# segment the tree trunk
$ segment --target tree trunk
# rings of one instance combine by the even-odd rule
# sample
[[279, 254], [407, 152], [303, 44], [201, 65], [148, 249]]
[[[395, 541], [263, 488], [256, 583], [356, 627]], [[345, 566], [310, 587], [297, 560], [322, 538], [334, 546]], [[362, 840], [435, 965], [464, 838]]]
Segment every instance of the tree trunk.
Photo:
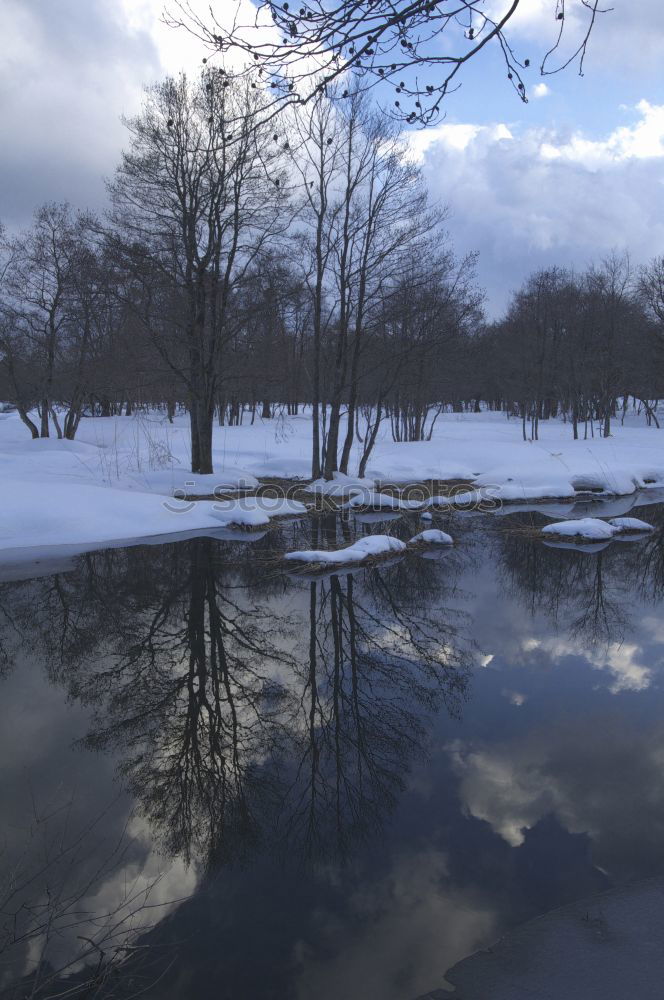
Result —
[[205, 400], [191, 400], [191, 440], [192, 472], [204, 475], [213, 473], [212, 450], [213, 424], [213, 408], [207, 405]]
[[354, 438], [356, 414], [356, 402], [357, 392], [355, 384], [351, 384], [349, 404], [348, 403], [347, 429], [341, 456], [340, 469], [342, 473], [347, 475], [351, 451]]
[[330, 409], [329, 427], [327, 437], [325, 455], [324, 471], [323, 473], [326, 480], [331, 480], [334, 474], [338, 469], [338, 447], [341, 411], [341, 401], [338, 397], [331, 402]]
[[57, 415], [53, 407], [51, 407], [50, 412], [56, 431], [58, 440], [59, 439], [60, 441], [63, 437], [62, 429], [59, 422]]
[[43, 438], [49, 438], [49, 404], [48, 399], [44, 398], [41, 402], [40, 411], [40, 436]]
[[611, 435], [611, 415], [610, 408], [607, 407], [604, 418], [603, 429], [602, 437], [607, 438]]
[[39, 439], [39, 430], [35, 424], [28, 415], [27, 411], [22, 406], [17, 406], [18, 413], [21, 420], [29, 430], [33, 439]]
[[378, 431], [382, 417], [382, 400], [378, 400], [376, 407], [376, 414], [374, 423], [370, 433], [368, 430], [365, 440], [365, 445], [361, 459], [358, 472], [359, 477], [362, 478], [365, 476], [366, 466], [376, 441]]

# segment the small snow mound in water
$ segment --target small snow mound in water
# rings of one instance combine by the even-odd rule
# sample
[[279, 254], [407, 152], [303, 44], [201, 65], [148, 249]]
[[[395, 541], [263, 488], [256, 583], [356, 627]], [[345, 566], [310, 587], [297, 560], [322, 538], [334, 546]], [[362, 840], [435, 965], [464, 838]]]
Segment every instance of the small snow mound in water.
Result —
[[421, 515], [421, 519], [424, 520], [429, 521], [433, 520], [433, 515], [429, 512], [423, 512]]
[[370, 535], [345, 548], [338, 550], [305, 550], [286, 553], [284, 559], [307, 563], [329, 563], [340, 564], [360, 562], [368, 558], [385, 555], [402, 553], [406, 548], [405, 543], [391, 536], [383, 535]]
[[446, 545], [453, 544], [453, 540], [451, 536], [442, 530], [434, 529], [428, 529], [419, 533], [410, 539], [409, 545], [427, 544], [440, 545]]
[[652, 525], [639, 519], [630, 517], [617, 517], [609, 520], [609, 524], [621, 532], [650, 532], [654, 530]]
[[609, 540], [618, 534], [633, 532], [649, 532], [654, 530], [652, 526], [646, 522], [635, 518], [627, 517], [615, 517], [606, 522], [596, 518], [571, 519], [566, 521], [552, 523], [542, 529], [543, 534], [558, 536], [564, 536], [594, 540]]
[[595, 518], [583, 518], [559, 522], [545, 526], [542, 530], [543, 534], [559, 536], [566, 536], [597, 540], [611, 539], [618, 529], [607, 523]]

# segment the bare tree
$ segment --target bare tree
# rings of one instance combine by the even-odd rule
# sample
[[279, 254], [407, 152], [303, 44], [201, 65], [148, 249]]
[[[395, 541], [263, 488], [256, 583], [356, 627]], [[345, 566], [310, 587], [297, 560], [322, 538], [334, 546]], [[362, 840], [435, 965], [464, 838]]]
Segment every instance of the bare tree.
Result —
[[[430, 208], [419, 171], [407, 157], [396, 126], [376, 113], [362, 93], [353, 93], [335, 105], [319, 94], [310, 108], [296, 116], [296, 127], [300, 141], [294, 158], [304, 192], [299, 243], [304, 249], [303, 264], [312, 299], [313, 336], [312, 385], [314, 422], [312, 473], [330, 479], [337, 470], [347, 473], [354, 436], [359, 387], [366, 375], [365, 358], [369, 335], [381, 312], [386, 289], [395, 283], [412, 261], [428, 252], [431, 233], [438, 232], [445, 213]], [[343, 435], [342, 414], [346, 406], [346, 431]], [[372, 368], [379, 362], [375, 355], [371, 360]]]
[[333, 258], [332, 224], [339, 210], [335, 197], [335, 180], [338, 175], [341, 152], [339, 142], [334, 138], [336, 119], [333, 107], [323, 94], [318, 93], [307, 114], [296, 115], [294, 121], [295, 132], [298, 138], [298, 155], [293, 158], [302, 183], [303, 201], [301, 216], [304, 229], [298, 239], [298, 244], [304, 251], [304, 278], [311, 294], [312, 351], [311, 368], [312, 436], [312, 476], [318, 479], [322, 470], [322, 447], [321, 408], [323, 403], [321, 381], [322, 340], [329, 327], [331, 312], [327, 307], [325, 293]]
[[649, 310], [660, 326], [664, 336], [664, 255], [655, 258], [640, 270], [638, 282], [638, 289]]
[[602, 262], [598, 268], [591, 268], [587, 276], [588, 287], [595, 307], [596, 316], [597, 348], [595, 359], [596, 376], [598, 385], [598, 416], [602, 421], [602, 435], [609, 438], [611, 431], [611, 420], [615, 407], [616, 398], [622, 386], [620, 348], [627, 340], [631, 318], [633, 280], [629, 254], [612, 252]]
[[[3, 339], [4, 361], [22, 417], [34, 436], [34, 426], [26, 414], [30, 395], [36, 397], [39, 407], [41, 437], [49, 437], [49, 417], [53, 419], [58, 436], [62, 435], [54, 405], [54, 387], [58, 357], [62, 349], [66, 330], [71, 318], [75, 276], [80, 273], [85, 236], [86, 220], [82, 214], [75, 216], [68, 204], [45, 204], [35, 212], [33, 228], [5, 243], [5, 259], [3, 289], [4, 334]], [[32, 387], [26, 391], [20, 384], [19, 366], [25, 368], [32, 367]]]
[[[523, 0], [506, 0], [497, 7], [482, 0], [459, 0], [454, 4], [439, 0], [310, 0], [306, 4], [257, 0], [255, 17], [245, 23], [238, 10], [231, 22], [215, 16], [213, 5], [207, 17], [195, 14], [188, 0], [173, 0], [165, 21], [173, 26], [186, 28], [220, 56], [240, 52], [247, 58], [247, 75], [273, 95], [267, 110], [273, 115], [285, 106], [308, 101], [315, 92], [352, 75], [355, 84], [365, 88], [379, 85], [381, 93], [390, 94], [390, 115], [408, 123], [430, 124], [439, 116], [443, 99], [460, 85], [461, 70], [490, 47], [499, 48], [507, 79], [521, 100], [527, 100], [524, 72], [530, 67], [530, 59], [517, 57], [507, 31]], [[587, 45], [598, 14], [603, 12], [599, 0], [550, 0], [553, 35], [540, 44], [545, 53], [539, 57], [541, 75], [556, 73], [576, 62], [582, 74]], [[568, 21], [576, 21], [579, 14], [580, 25], [573, 24], [571, 46], [563, 50], [563, 35]]]
[[[143, 288], [143, 302], [151, 306], [143, 314], [146, 329], [166, 365], [185, 382], [190, 405], [192, 472], [212, 473], [212, 429], [222, 348], [232, 334], [230, 305], [233, 293], [249, 269], [282, 230], [283, 179], [280, 172], [281, 146], [255, 118], [261, 101], [248, 84], [211, 71], [196, 81], [170, 79], [148, 90], [142, 114], [127, 123], [131, 143], [111, 185], [116, 245], [124, 247], [124, 259]], [[161, 308], [166, 288], [178, 301], [172, 315], [171, 336], [164, 336]]]

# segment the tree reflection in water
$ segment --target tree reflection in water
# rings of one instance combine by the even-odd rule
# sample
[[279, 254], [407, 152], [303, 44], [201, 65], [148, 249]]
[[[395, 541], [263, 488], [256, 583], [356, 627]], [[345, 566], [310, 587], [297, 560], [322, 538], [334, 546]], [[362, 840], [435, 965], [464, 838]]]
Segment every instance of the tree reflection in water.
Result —
[[557, 548], [543, 545], [540, 539], [505, 531], [497, 537], [499, 570], [506, 592], [528, 609], [531, 614], [543, 613], [550, 617], [563, 633], [581, 646], [607, 645], [622, 642], [630, 627], [629, 614], [630, 596], [643, 580], [644, 544], [614, 542], [607, 548], [586, 552], [573, 548]]
[[77, 572], [32, 583], [31, 616], [36, 606], [40, 640], [52, 679], [65, 685], [70, 695], [95, 708], [95, 726], [84, 742], [90, 747], [119, 753], [121, 775], [147, 817], [163, 849], [213, 867], [245, 858], [260, 845], [309, 857], [332, 851], [346, 856], [354, 839], [376, 830], [393, 806], [411, 762], [426, 749], [426, 719], [442, 705], [457, 715], [465, 696], [472, 656], [460, 613], [446, 612], [441, 604], [447, 586], [423, 559], [410, 569], [411, 582], [425, 575], [428, 598], [414, 607], [401, 597], [404, 579], [397, 566], [309, 581], [283, 578], [258, 559], [228, 567], [216, 542], [201, 538], [158, 548], [91, 553], [81, 558]]
[[[103, 552], [81, 557], [75, 572], [1, 589], [0, 604], [10, 631], [28, 630], [43, 654], [51, 679], [94, 710], [95, 723], [84, 744], [112, 755], [160, 850], [194, 864], [202, 877], [194, 897], [147, 936], [151, 947], [169, 945], [209, 907], [216, 914], [211, 925], [238, 944], [242, 925], [255, 912], [249, 904], [231, 920], [220, 896], [260, 890], [248, 874], [250, 860], [259, 884], [271, 856], [271, 872], [347, 864], [362, 841], [375, 839], [396, 805], [412, 764], [426, 752], [429, 723], [440, 709], [459, 717], [466, 697], [474, 651], [467, 619], [449, 606], [464, 602], [456, 584], [462, 568], [493, 545], [503, 588], [530, 611], [549, 614], [564, 633], [579, 643], [620, 642], [626, 636], [630, 591], [658, 599], [664, 594], [664, 534], [659, 532], [642, 545], [617, 545], [596, 554], [554, 549], [516, 532], [486, 533], [469, 534], [465, 548], [445, 556], [444, 567], [414, 556], [398, 564], [320, 578], [288, 577], [275, 570], [269, 544], [257, 543], [246, 556], [205, 538], [156, 548]], [[242, 882], [233, 877], [221, 893], [217, 876], [242, 870]], [[247, 975], [247, 962], [238, 955], [238, 978]], [[314, 545], [331, 525], [317, 524]], [[294, 883], [284, 875], [282, 891], [291, 892]], [[150, 971], [140, 980], [149, 986]]]
[[[125, 787], [132, 793], [160, 849], [206, 871], [202, 886], [226, 866], [274, 851], [300, 863], [348, 859], [353, 843], [377, 831], [393, 807], [412, 761], [426, 750], [427, 719], [443, 705], [458, 715], [466, 692], [473, 649], [464, 636], [462, 616], [442, 609], [446, 588], [428, 563], [418, 560], [409, 573], [420, 594], [416, 606], [401, 596], [404, 579], [397, 566], [309, 581], [281, 576], [259, 557], [226, 564], [226, 550], [210, 539], [153, 548], [108, 551], [81, 556], [76, 571], [5, 588], [1, 605], [9, 629], [27, 628], [44, 657], [50, 679], [94, 711], [94, 726], [83, 742], [86, 747], [114, 753]], [[150, 970], [141, 974], [141, 983], [150, 983]], [[39, 991], [33, 978], [34, 997], [51, 995]], [[81, 991], [90, 983], [79, 973]]]

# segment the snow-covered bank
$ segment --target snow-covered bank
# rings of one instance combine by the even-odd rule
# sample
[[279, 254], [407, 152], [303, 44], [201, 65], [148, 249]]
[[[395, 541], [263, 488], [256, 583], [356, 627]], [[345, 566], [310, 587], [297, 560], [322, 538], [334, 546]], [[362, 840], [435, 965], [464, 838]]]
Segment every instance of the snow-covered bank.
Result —
[[67, 482], [51, 477], [40, 488], [34, 481], [19, 479], [5, 480], [0, 488], [0, 549], [62, 545], [97, 545], [101, 543], [191, 532], [208, 529], [213, 533], [223, 527], [252, 529], [268, 526], [270, 518], [305, 513], [307, 507], [292, 500], [271, 501], [266, 510], [253, 498], [223, 502], [201, 501], [194, 503], [165, 499], [159, 496], [80, 483]]
[[[189, 431], [187, 415], [178, 416], [171, 425], [162, 414], [83, 419], [75, 442], [51, 439], [32, 441], [16, 413], [0, 414], [0, 549], [73, 544], [99, 545], [105, 542], [220, 528], [223, 524], [259, 527], [280, 514], [302, 512], [304, 507], [229, 501], [186, 503], [176, 498], [225, 494], [230, 490], [252, 490], [260, 477], [309, 478], [311, 419], [308, 412], [292, 417], [257, 421], [253, 426], [215, 427], [213, 453], [215, 472], [212, 476], [193, 476], [189, 471]], [[382, 428], [364, 480], [340, 479], [330, 488], [321, 483], [313, 491], [345, 499], [389, 482], [400, 484], [456, 480], [467, 484], [465, 501], [471, 503], [480, 495], [512, 502], [556, 498], [572, 500], [582, 494], [633, 495], [641, 488], [664, 485], [664, 433], [630, 417], [624, 427], [616, 425], [612, 438], [573, 442], [569, 425], [554, 420], [540, 424], [541, 441], [522, 442], [520, 423], [495, 413], [441, 415], [431, 441], [393, 443], [387, 424]], [[416, 508], [420, 505], [389, 500], [388, 507], [399, 510]], [[350, 504], [352, 509], [364, 507], [361, 496]], [[357, 470], [359, 455], [352, 454], [351, 471]], [[615, 513], [629, 513], [629, 505]]]

